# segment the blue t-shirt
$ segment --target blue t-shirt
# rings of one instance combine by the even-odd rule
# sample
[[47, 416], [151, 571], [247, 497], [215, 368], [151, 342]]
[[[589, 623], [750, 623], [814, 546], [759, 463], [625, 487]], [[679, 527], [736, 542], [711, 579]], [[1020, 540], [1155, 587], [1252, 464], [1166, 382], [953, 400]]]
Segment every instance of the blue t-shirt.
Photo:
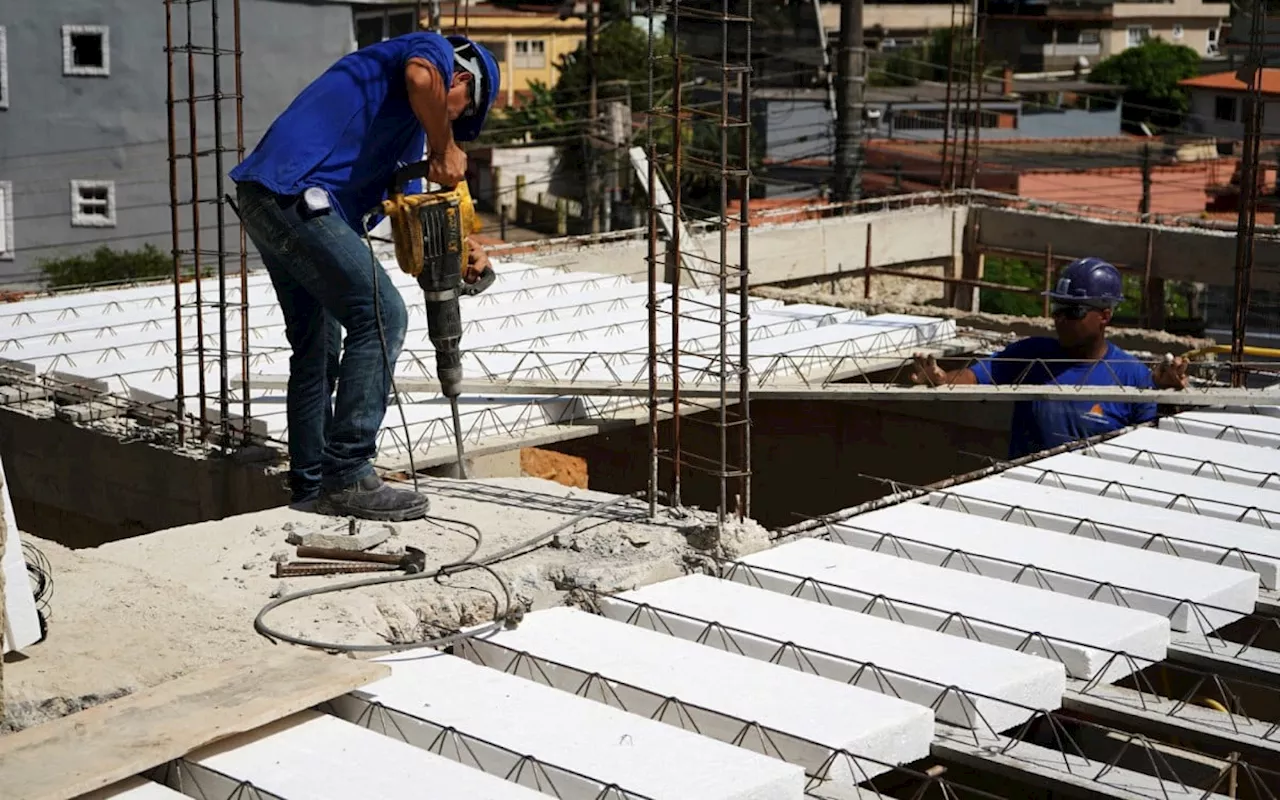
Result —
[[395, 169], [422, 160], [426, 143], [424, 130], [410, 106], [404, 73], [410, 58], [421, 57], [436, 67], [447, 86], [452, 82], [454, 70], [453, 48], [445, 37], [432, 32], [415, 32], [370, 45], [343, 57], [305, 88], [273, 123], [250, 155], [229, 174], [236, 183], [255, 182], [282, 195], [297, 195], [314, 186], [328, 190], [339, 214], [352, 227], [359, 230], [362, 216], [382, 200]]
[[[1000, 352], [972, 366], [979, 384], [1009, 384], [1118, 385], [1139, 388], [1155, 388], [1150, 370], [1133, 356], [1108, 341], [1107, 353], [1099, 363], [1071, 361], [1055, 337], [1032, 337], [1013, 343]], [[1014, 458], [1157, 418], [1156, 403], [1132, 403], [1061, 400], [1017, 401], [1013, 414], [1009, 457]], [[1034, 359], [1041, 359], [1050, 363], [1028, 363]]]

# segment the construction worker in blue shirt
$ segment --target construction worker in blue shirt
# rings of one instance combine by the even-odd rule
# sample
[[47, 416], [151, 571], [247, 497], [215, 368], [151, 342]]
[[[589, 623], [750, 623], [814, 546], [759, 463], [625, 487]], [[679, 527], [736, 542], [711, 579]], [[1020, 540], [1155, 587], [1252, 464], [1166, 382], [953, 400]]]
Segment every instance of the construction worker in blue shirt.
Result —
[[[1032, 337], [1015, 342], [996, 354], [969, 367], [949, 371], [939, 368], [934, 357], [916, 354], [911, 381], [918, 385], [1030, 385], [1055, 383], [1061, 385], [1115, 385], [1145, 388], [1184, 389], [1187, 384], [1185, 359], [1160, 364], [1153, 370], [1106, 339], [1106, 329], [1123, 297], [1123, 283], [1118, 269], [1099, 258], [1081, 258], [1065, 266], [1053, 290], [1045, 293], [1050, 299], [1057, 337]], [[1058, 400], [1016, 401], [1013, 413], [1009, 457], [1016, 458], [1157, 418], [1157, 404]]]
[[[363, 217], [382, 202], [398, 167], [427, 160], [429, 181], [451, 187], [464, 179], [468, 159], [457, 143], [477, 138], [500, 88], [500, 70], [490, 51], [465, 37], [415, 32], [365, 47], [341, 58], [303, 90], [273, 123], [251, 154], [229, 174], [237, 185], [238, 211], [275, 287], [292, 351], [287, 400], [289, 480], [294, 506], [334, 514], [393, 521], [423, 517], [430, 506], [426, 497], [382, 482], [373, 469], [378, 434], [386, 412], [391, 376], [385, 364], [395, 365], [405, 338], [408, 314], [403, 300], [384, 270], [373, 266], [363, 230]], [[482, 247], [473, 241], [467, 281], [474, 282], [487, 263]]]

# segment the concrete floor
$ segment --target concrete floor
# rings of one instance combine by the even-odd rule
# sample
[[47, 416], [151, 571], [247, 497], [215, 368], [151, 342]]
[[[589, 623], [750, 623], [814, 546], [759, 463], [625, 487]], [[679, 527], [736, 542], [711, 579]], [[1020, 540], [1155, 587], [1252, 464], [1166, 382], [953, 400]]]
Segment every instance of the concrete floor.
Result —
[[[4, 688], [10, 729], [25, 727], [273, 644], [253, 630], [254, 616], [274, 596], [366, 577], [347, 575], [276, 579], [275, 560], [296, 558], [286, 536], [307, 531], [346, 533], [347, 522], [287, 508], [277, 508], [176, 528], [74, 551], [46, 539], [24, 534], [50, 561], [54, 581], [48, 639], [6, 659]], [[517, 603], [527, 610], [566, 604], [569, 585], [593, 585], [608, 591], [628, 589], [685, 573], [709, 553], [699, 532], [703, 517], [648, 519], [645, 503], [629, 501], [566, 528], [541, 545], [495, 566]], [[378, 550], [392, 552], [411, 544], [426, 551], [428, 567], [462, 559], [475, 547], [470, 523], [481, 531], [480, 558], [549, 531], [612, 496], [531, 478], [461, 482], [431, 478], [423, 487], [432, 499], [431, 520], [395, 524], [365, 524], [360, 532], [384, 529], [390, 534]], [[489, 619], [504, 597], [498, 582], [479, 569], [439, 581], [429, 579], [302, 600], [274, 611], [267, 622], [285, 633], [332, 642], [368, 644], [411, 641]], [[724, 542], [725, 552], [742, 554], [767, 547], [765, 529], [750, 525], [736, 540]]]

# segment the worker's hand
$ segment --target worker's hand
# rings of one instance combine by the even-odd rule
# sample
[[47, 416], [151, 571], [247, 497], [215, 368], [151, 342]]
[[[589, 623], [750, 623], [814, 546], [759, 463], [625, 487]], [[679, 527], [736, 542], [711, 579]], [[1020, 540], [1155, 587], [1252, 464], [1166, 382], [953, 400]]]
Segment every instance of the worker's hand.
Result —
[[490, 266], [490, 260], [483, 246], [475, 237], [471, 235], [468, 239], [468, 263], [464, 275], [464, 281], [468, 284], [473, 284], [477, 282], [486, 268]]
[[1163, 361], [1155, 366], [1152, 370], [1153, 382], [1157, 388], [1163, 389], [1184, 390], [1188, 385], [1187, 370], [1189, 362], [1186, 358], [1174, 357]]
[[934, 356], [915, 353], [914, 358], [913, 370], [910, 377], [913, 384], [918, 385], [936, 386], [946, 382], [947, 378], [945, 370], [938, 366]]
[[467, 167], [467, 154], [455, 143], [450, 143], [447, 149], [438, 153], [432, 152], [428, 158], [429, 168], [428, 177], [430, 181], [446, 187], [453, 187], [464, 180]]

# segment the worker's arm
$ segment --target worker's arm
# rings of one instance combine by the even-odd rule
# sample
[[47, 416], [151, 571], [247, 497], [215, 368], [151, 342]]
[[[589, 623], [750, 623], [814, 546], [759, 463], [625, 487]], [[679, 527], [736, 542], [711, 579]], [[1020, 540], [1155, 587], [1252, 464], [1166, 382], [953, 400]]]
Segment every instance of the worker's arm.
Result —
[[465, 154], [455, 142], [447, 105], [448, 87], [438, 69], [424, 58], [414, 57], [409, 60], [406, 69], [406, 84], [411, 108], [426, 132], [429, 152], [430, 171], [429, 180], [445, 186], [452, 186], [464, 180], [467, 160]]

